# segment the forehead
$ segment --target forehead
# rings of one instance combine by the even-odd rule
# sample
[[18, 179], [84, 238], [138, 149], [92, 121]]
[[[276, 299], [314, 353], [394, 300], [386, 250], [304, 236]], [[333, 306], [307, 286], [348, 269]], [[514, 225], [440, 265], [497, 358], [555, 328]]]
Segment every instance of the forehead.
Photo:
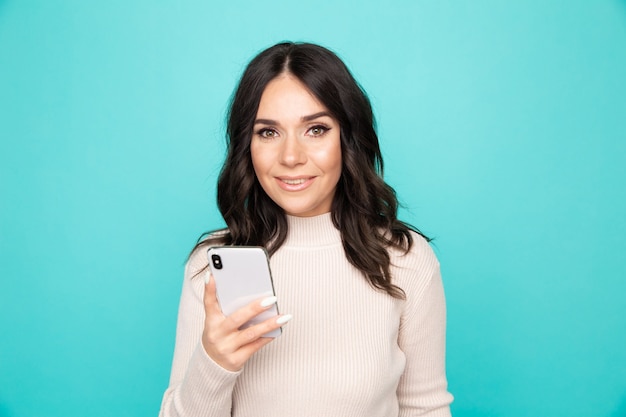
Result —
[[257, 117], [262, 118], [271, 116], [274, 118], [281, 116], [287, 118], [294, 117], [298, 118], [319, 112], [328, 110], [301, 81], [292, 75], [288, 74], [282, 74], [269, 82], [262, 94], [257, 113]]

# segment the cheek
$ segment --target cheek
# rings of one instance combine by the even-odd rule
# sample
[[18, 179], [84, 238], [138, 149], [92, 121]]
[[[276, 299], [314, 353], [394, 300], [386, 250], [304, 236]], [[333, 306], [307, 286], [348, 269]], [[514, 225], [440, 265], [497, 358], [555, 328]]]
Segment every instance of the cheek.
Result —
[[318, 161], [317, 165], [322, 169], [328, 174], [330, 175], [334, 174], [338, 177], [340, 175], [342, 166], [342, 155], [340, 146], [338, 145], [324, 149], [321, 149], [316, 152], [315, 157], [316, 161]]
[[264, 156], [259, 147], [255, 146], [253, 142], [250, 148], [251, 159], [254, 171], [257, 176], [264, 171], [265, 162], [268, 159]]

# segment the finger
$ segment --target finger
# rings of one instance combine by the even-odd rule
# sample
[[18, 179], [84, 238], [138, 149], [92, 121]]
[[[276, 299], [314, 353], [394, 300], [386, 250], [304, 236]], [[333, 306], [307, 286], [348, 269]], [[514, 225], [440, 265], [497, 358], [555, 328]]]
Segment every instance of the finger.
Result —
[[236, 343], [241, 346], [244, 346], [257, 340], [262, 339], [266, 339], [268, 338], [263, 336], [280, 328], [291, 320], [292, 316], [288, 314], [273, 317], [262, 322], [241, 330], [237, 336]]
[[225, 324], [230, 330], [236, 330], [261, 313], [267, 310], [276, 304], [277, 298], [274, 296], [270, 296], [255, 301], [235, 311], [226, 317]]

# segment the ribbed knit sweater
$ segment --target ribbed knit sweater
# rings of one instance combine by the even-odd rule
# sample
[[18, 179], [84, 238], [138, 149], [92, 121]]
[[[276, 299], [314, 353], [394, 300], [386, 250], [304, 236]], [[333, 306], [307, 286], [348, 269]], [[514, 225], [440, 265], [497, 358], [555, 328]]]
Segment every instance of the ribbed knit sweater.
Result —
[[217, 417], [356, 417], [449, 416], [452, 397], [448, 392], [445, 371], [445, 302], [438, 261], [429, 245], [421, 236], [413, 234], [414, 244], [409, 254], [391, 250], [392, 282], [404, 290], [407, 300], [397, 299], [370, 286], [364, 275], [348, 262], [343, 251], [340, 233], [333, 225], [329, 214], [308, 218], [288, 217], [289, 231], [287, 240], [269, 260], [280, 312], [293, 315], [293, 319], [283, 328], [283, 334], [252, 356], [241, 371], [231, 372], [222, 368], [207, 355], [201, 342], [205, 315], [203, 305], [204, 280], [201, 275], [192, 277], [208, 263], [205, 250], [196, 250], [187, 264], [183, 283], [170, 384], [164, 395], [160, 417], [206, 416]]

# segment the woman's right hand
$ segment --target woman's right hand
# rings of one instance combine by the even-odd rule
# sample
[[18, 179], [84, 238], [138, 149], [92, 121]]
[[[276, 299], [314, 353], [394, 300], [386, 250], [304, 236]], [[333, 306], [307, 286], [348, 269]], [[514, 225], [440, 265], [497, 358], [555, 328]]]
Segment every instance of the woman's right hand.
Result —
[[215, 281], [208, 271], [209, 280], [205, 285], [204, 297], [205, 323], [202, 339], [203, 346], [208, 355], [218, 364], [228, 371], [237, 371], [241, 369], [249, 358], [262, 347], [271, 342], [275, 338], [261, 337], [265, 334], [279, 328], [291, 319], [291, 315], [279, 315], [252, 326], [240, 330], [241, 326], [257, 315], [271, 307], [276, 301], [276, 297], [269, 297], [255, 301], [227, 316], [222, 313], [216, 295]]

